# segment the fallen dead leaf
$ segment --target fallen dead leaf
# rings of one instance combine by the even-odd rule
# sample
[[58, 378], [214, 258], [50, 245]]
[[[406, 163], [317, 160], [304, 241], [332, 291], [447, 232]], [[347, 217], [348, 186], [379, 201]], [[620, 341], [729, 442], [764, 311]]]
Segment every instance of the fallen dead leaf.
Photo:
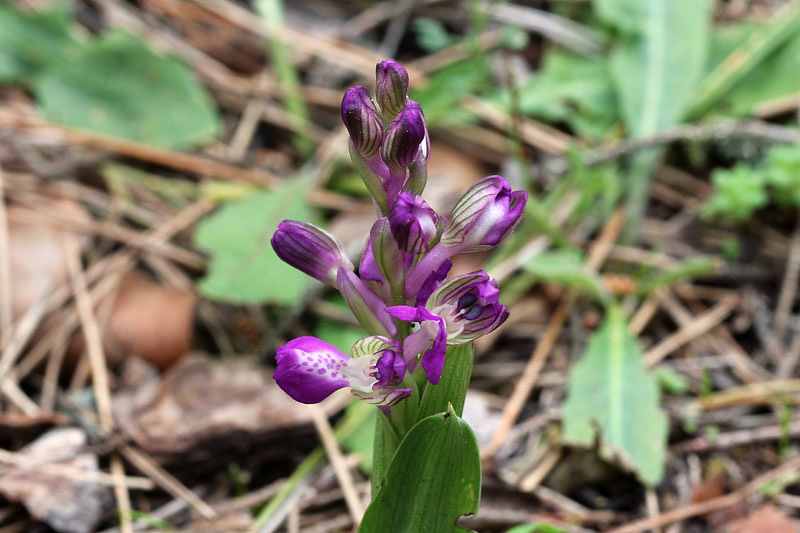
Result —
[[766, 504], [747, 517], [737, 520], [731, 524], [727, 528], [728, 533], [798, 533], [798, 530], [794, 527], [793, 521], [772, 504]]
[[223, 453], [243, 449], [253, 449], [256, 443], [265, 442], [303, 425], [309, 433], [309, 413], [279, 389], [265, 369], [248, 360], [228, 361], [211, 359], [205, 356], [194, 354], [184, 358], [159, 378], [140, 378], [138, 387], [125, 389], [114, 397], [114, 414], [122, 430], [141, 447], [164, 462], [198, 459], [208, 460]]
[[[111, 504], [111, 491], [109, 487], [97, 484], [76, 481], [65, 477], [46, 473], [46, 465], [35, 469], [12, 465], [0, 467], [0, 493], [10, 500], [21, 502], [33, 517], [46, 523], [56, 531], [67, 533], [92, 533], [102, 517], [103, 508]], [[53, 429], [19, 451], [21, 455], [28, 459], [52, 462], [60, 457], [65, 459], [59, 463], [75, 468], [92, 472], [98, 472], [98, 460], [96, 455], [80, 451], [87, 443], [87, 436], [83, 430], [74, 427]]]

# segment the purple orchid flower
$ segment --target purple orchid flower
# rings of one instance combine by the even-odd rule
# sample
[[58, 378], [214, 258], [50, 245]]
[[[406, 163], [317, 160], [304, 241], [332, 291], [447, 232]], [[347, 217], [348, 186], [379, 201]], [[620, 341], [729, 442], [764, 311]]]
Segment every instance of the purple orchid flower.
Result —
[[392, 316], [401, 320], [418, 324], [418, 328], [406, 338], [403, 347], [403, 353], [410, 370], [413, 371], [415, 358], [422, 353], [420, 362], [430, 382], [436, 384], [441, 376], [447, 345], [459, 345], [468, 343], [494, 330], [508, 318], [508, 309], [498, 302], [499, 289], [496, 281], [492, 279], [482, 270], [473, 273], [459, 276], [439, 287], [429, 298], [425, 307], [393, 306], [387, 308], [387, 312]]
[[352, 358], [346, 355], [330, 344], [318, 338], [307, 336], [297, 338], [278, 348], [276, 359], [278, 364], [273, 377], [278, 385], [295, 400], [307, 404], [319, 403], [335, 391], [348, 386], [353, 394], [371, 403], [379, 405], [391, 405], [408, 396], [412, 389], [399, 387], [406, 373], [406, 365], [395, 344], [388, 339], [377, 337], [367, 337], [359, 340], [352, 349]]
[[337, 238], [326, 231], [310, 223], [290, 220], [284, 220], [279, 225], [270, 242], [277, 255], [285, 262], [307, 274], [321, 281], [335, 286], [338, 269], [342, 268], [352, 271], [353, 266], [346, 254], [341, 243]]

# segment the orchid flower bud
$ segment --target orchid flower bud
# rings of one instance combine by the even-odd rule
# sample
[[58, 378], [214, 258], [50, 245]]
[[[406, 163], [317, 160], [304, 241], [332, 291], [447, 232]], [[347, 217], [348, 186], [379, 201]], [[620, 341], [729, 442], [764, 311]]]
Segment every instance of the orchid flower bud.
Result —
[[337, 238], [326, 231], [310, 223], [290, 220], [284, 220], [279, 225], [270, 242], [277, 255], [285, 262], [318, 280], [335, 286], [337, 271], [341, 267], [352, 272], [353, 266], [346, 254], [341, 243]]
[[394, 60], [389, 59], [378, 63], [376, 67], [376, 97], [382, 111], [387, 119], [391, 120], [402, 110], [406, 103], [409, 80], [407, 70]]
[[397, 172], [403, 170], [414, 161], [425, 139], [425, 122], [423, 114], [417, 109], [406, 106], [388, 127], [384, 134], [380, 149], [381, 158], [392, 171]]
[[412, 254], [422, 254], [428, 251], [438, 232], [439, 217], [433, 209], [418, 195], [411, 192], [402, 192], [395, 203], [389, 218], [392, 234], [402, 250]]
[[483, 179], [471, 186], [455, 205], [450, 216], [448, 225], [443, 232], [440, 243], [446, 247], [457, 247], [461, 253], [484, 250], [495, 246], [501, 242], [514, 230], [521, 220], [527, 198], [526, 191], [511, 191], [510, 187], [503, 177], [495, 175]]
[[318, 338], [306, 336], [297, 338], [278, 348], [276, 357], [277, 365], [274, 375], [275, 382], [290, 396], [297, 401], [308, 404], [318, 403], [340, 388], [349, 387], [354, 395], [379, 405], [391, 405], [411, 394], [411, 389], [399, 389], [406, 371], [405, 361], [399, 356], [397, 347], [390, 340], [379, 337], [368, 337], [357, 341], [353, 348], [353, 356], [349, 357], [330, 344]]
[[359, 153], [365, 157], [369, 157], [376, 154], [381, 144], [383, 129], [383, 123], [366, 88], [361, 86], [351, 88], [346, 91], [341, 104], [341, 117], [349, 133], [352, 142]]
[[350, 270], [339, 268], [337, 275], [337, 287], [359, 323], [368, 333], [393, 337], [396, 333], [396, 327], [391, 317], [386, 311], [386, 305], [380, 297], [376, 294], [357, 276]]

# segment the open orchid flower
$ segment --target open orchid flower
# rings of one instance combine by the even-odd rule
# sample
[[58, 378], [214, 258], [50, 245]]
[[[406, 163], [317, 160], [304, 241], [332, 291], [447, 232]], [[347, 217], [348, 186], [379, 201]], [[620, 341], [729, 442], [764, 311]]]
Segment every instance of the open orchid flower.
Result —
[[425, 307], [393, 306], [386, 309], [390, 315], [401, 320], [417, 324], [417, 329], [406, 338], [403, 347], [404, 356], [409, 367], [413, 370], [415, 358], [422, 353], [420, 362], [429, 380], [433, 383], [438, 382], [444, 363], [446, 345], [459, 345], [468, 343], [494, 330], [508, 318], [507, 308], [498, 302], [499, 290], [496, 281], [491, 279], [483, 270], [457, 277], [438, 288], [428, 299]]
[[297, 338], [278, 348], [276, 359], [277, 363], [274, 378], [278, 385], [295, 400], [307, 404], [318, 403], [337, 390], [348, 386], [353, 394], [371, 403], [379, 405], [391, 405], [408, 396], [412, 389], [399, 387], [406, 372], [406, 365], [396, 346], [388, 339], [380, 337], [364, 337], [353, 346], [350, 358], [330, 344], [315, 337], [306, 336]]

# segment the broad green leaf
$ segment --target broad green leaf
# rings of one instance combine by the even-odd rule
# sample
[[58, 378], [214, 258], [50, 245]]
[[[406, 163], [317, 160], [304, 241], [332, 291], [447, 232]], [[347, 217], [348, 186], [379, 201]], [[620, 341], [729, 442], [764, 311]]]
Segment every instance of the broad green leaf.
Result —
[[516, 526], [505, 533], [567, 533], [563, 530], [551, 525], [542, 523], [536, 523], [534, 524], [528, 524]]
[[601, 456], [608, 460], [616, 459], [635, 471], [642, 482], [653, 485], [663, 477], [665, 450], [668, 426], [666, 415], [659, 407], [659, 390], [656, 378], [645, 370], [642, 351], [636, 340], [630, 335], [621, 309], [610, 307], [605, 323], [590, 338], [583, 358], [570, 370], [567, 398], [563, 413], [564, 435], [565, 442], [589, 447], [599, 435]]
[[[606, 137], [619, 118], [614, 89], [607, 65], [595, 59], [587, 58], [554, 47], [544, 55], [542, 67], [518, 87], [519, 110], [527, 115], [553, 122], [565, 121], [582, 137], [592, 140], [600, 140]], [[511, 105], [511, 98], [507, 91], [503, 91], [496, 99], [506, 109]]]
[[269, 241], [279, 222], [285, 219], [310, 220], [312, 214], [306, 203], [304, 193], [307, 189], [307, 180], [297, 179], [276, 189], [260, 192], [239, 201], [222, 206], [217, 212], [199, 223], [194, 236], [194, 245], [210, 254], [211, 258], [208, 274], [198, 282], [198, 290], [208, 298], [236, 303], [258, 303], [269, 302], [288, 305], [297, 301], [309, 286], [311, 278], [280, 260], [271, 247]]
[[72, 18], [70, 11], [65, 4], [57, 5], [48, 10], [28, 14], [17, 11], [8, 4], [0, 4], [0, 81], [21, 81], [26, 82], [48, 64], [53, 61], [64, 60], [78, 43], [70, 33]]
[[[711, 103], [710, 113], [739, 116], [750, 116], [759, 105], [769, 101], [795, 94], [800, 90], [800, 78], [797, 74], [800, 70], [800, 34], [796, 31], [787, 35], [785, 41], [778, 44], [775, 49], [755, 63], [728, 88], [723, 86], [718, 95], [718, 101]], [[735, 52], [749, 58], [755, 51], [750, 48], [753, 35], [765, 32], [765, 27], [752, 24], [737, 24], [715, 28], [712, 43], [711, 66], [715, 68], [722, 64], [722, 60], [728, 57]]]
[[543, 281], [581, 290], [601, 301], [605, 301], [609, 297], [601, 281], [597, 275], [585, 269], [583, 255], [575, 250], [560, 250], [562, 251], [545, 252], [534, 257], [524, 264], [525, 270]]
[[48, 63], [46, 68], [34, 80], [34, 91], [48, 119], [70, 126], [168, 148], [185, 148], [213, 140], [219, 132], [220, 123], [216, 110], [209, 96], [188, 68], [178, 60], [155, 53], [139, 38], [123, 32], [111, 31], [79, 48], [73, 56]]
[[408, 433], [398, 449], [389, 467], [384, 485], [373, 499], [363, 518], [359, 532], [364, 533], [386, 532], [399, 533], [452, 533], [465, 531], [455, 526], [456, 520], [463, 515], [476, 513], [479, 505], [481, 485], [481, 471], [478, 447], [473, 432], [465, 422], [451, 411], [433, 415], [422, 420]]
[[[747, 37], [739, 41], [723, 34], [720, 43], [737, 42], [737, 46], [720, 62], [711, 70], [698, 87], [686, 116], [691, 119], [699, 117], [718, 102], [734, 88], [743, 91], [749, 87], [758, 97], [775, 94], [769, 86], [774, 82], [781, 88], [780, 92], [793, 81], [786, 77], [796, 77], [797, 57], [788, 55], [773, 65], [767, 57], [790, 40], [797, 40], [800, 27], [800, 2], [787, 2], [781, 9], [777, 11], [768, 23], [749, 32], [745, 29], [742, 34]], [[741, 94], [738, 98], [745, 102], [753, 99]], [[775, 76], [775, 80], [761, 77], [765, 75]], [[783, 72], [780, 68], [792, 68], [796, 69]], [[769, 79], [770, 83], [764, 83], [764, 79]], [[740, 82], [746, 87], [740, 88]], [[790, 47], [788, 54], [793, 54]]]
[[619, 27], [624, 35], [612, 52], [610, 60], [611, 73], [618, 92], [623, 116], [633, 137], [653, 134], [680, 121], [705, 70], [710, 28], [711, 3], [707, 0], [599, 0], [594, 3], [597, 14], [611, 24]]
[[450, 403], [457, 415], [461, 417], [470, 379], [474, 357], [474, 350], [471, 343], [464, 345], [447, 347], [445, 363], [440, 382], [436, 385], [428, 384], [425, 389], [417, 416], [420, 419], [438, 413], [446, 412]]

